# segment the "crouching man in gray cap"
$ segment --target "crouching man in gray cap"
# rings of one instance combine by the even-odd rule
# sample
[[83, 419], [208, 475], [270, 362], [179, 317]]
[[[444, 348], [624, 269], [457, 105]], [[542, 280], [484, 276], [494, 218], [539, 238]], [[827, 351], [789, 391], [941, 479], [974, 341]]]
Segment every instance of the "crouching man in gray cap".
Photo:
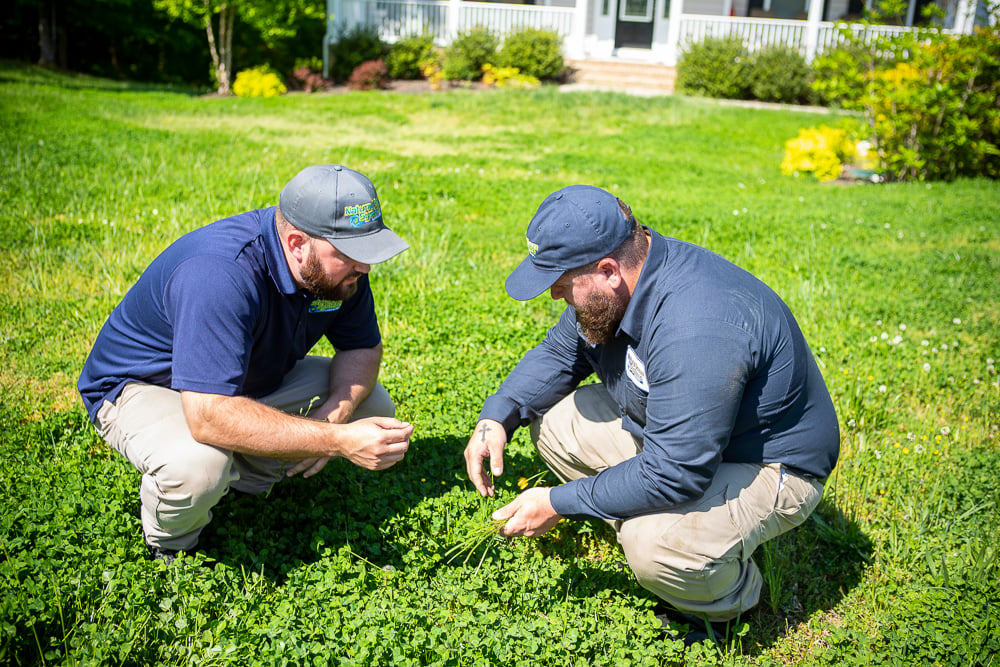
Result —
[[[485, 405], [465, 451], [467, 473], [481, 495], [494, 495], [492, 476], [502, 475], [504, 446], [518, 426], [529, 425], [538, 453], [563, 483], [553, 488], [531, 488], [494, 514], [507, 536], [538, 536], [564, 518], [602, 518], [611, 524], [639, 583], [670, 605], [660, 605], [668, 617], [724, 623], [757, 605], [763, 578], [750, 556], [760, 544], [801, 524], [816, 507], [839, 453], [838, 421], [824, 381], [794, 317], [779, 297], [760, 280], [708, 250], [663, 236], [636, 222], [627, 204], [601, 189], [577, 184], [546, 197], [527, 229], [528, 255], [507, 279], [505, 288], [514, 299], [529, 300], [549, 289], [552, 298], [565, 300], [567, 308], [539, 345], [527, 353]], [[602, 382], [577, 388], [593, 372]]]
[[[363, 174], [338, 165], [317, 165], [302, 170], [280, 191], [279, 206], [256, 210], [221, 220], [184, 235], [154, 260], [114, 310], [97, 337], [77, 386], [98, 433], [142, 473], [140, 485], [142, 529], [151, 557], [172, 560], [177, 552], [193, 550], [217, 503], [231, 488], [248, 493], [263, 493], [284, 476], [317, 474], [331, 457], [343, 457], [363, 468], [382, 471], [404, 458], [413, 426], [394, 419], [395, 407], [385, 389], [376, 382], [383, 350], [368, 275], [372, 264], [384, 262], [409, 246], [385, 226], [375, 187]], [[325, 336], [337, 351], [332, 358], [306, 355]]]

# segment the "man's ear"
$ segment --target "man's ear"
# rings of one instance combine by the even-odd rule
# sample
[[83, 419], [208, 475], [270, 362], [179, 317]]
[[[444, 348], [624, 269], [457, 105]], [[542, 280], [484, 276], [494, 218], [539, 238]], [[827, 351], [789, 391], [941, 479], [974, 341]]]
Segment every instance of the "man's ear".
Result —
[[310, 238], [304, 233], [294, 228], [290, 227], [285, 236], [287, 247], [294, 258], [299, 261], [303, 261], [310, 241]]
[[599, 260], [595, 272], [603, 276], [612, 290], [617, 290], [620, 285], [624, 284], [624, 277], [621, 271], [621, 266], [614, 258], [606, 257]]

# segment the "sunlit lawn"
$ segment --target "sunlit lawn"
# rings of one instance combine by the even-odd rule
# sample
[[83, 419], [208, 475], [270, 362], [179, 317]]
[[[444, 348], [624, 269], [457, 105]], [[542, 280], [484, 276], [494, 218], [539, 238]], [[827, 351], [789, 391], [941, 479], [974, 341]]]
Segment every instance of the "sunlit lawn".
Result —
[[[3, 394], [0, 457], [0, 663], [259, 664], [785, 664], [992, 664], [1000, 650], [1000, 565], [998, 559], [1000, 360], [1000, 185], [988, 181], [895, 185], [830, 185], [780, 175], [783, 142], [805, 127], [839, 122], [838, 115], [738, 108], [691, 98], [541, 91], [289, 95], [278, 99], [202, 98], [67, 77], [6, 65], [0, 67], [0, 384]], [[502, 281], [524, 254], [524, 227], [545, 194], [573, 182], [604, 186], [628, 201], [641, 221], [668, 235], [705, 245], [760, 276], [788, 301], [821, 364], [841, 418], [842, 458], [815, 518], [756, 554], [768, 584], [764, 599], [720, 647], [685, 648], [659, 637], [650, 596], [634, 583], [611, 532], [600, 522], [565, 523], [541, 540], [486, 541], [468, 558], [451, 558], [455, 545], [473, 545], [492, 508], [517, 492], [516, 480], [543, 472], [523, 431], [512, 444], [500, 500], [480, 500], [465, 477], [461, 453], [483, 400], [554, 321], [560, 307], [545, 296], [523, 305], [506, 297]], [[372, 272], [386, 352], [381, 379], [416, 432], [406, 461], [378, 475], [335, 462], [316, 478], [281, 483], [271, 497], [223, 501], [199, 554], [169, 569], [144, 560], [138, 515], [138, 473], [106, 449], [86, 422], [73, 386], [91, 342], [104, 319], [147, 263], [177, 235], [227, 215], [275, 203], [280, 186], [306, 164], [336, 162], [366, 172], [379, 189], [387, 221], [413, 249]]]

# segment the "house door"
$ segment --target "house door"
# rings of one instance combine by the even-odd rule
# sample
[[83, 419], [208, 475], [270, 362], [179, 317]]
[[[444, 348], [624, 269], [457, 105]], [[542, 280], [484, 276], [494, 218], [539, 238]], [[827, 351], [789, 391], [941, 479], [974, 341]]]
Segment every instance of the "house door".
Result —
[[619, 0], [615, 34], [615, 48], [631, 48], [650, 49], [652, 45], [653, 29], [653, 16], [654, 0]]

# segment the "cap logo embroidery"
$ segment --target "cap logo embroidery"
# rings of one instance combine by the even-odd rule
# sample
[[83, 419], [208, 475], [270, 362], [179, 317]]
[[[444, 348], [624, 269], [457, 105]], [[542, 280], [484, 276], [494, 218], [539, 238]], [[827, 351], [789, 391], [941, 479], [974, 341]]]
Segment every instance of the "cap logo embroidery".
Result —
[[352, 227], [359, 227], [373, 221], [381, 216], [380, 206], [377, 198], [363, 204], [347, 206], [344, 209], [344, 217], [348, 219]]
[[526, 237], [527, 244], [528, 250], [529, 255], [535, 256], [538, 250], [538, 244], [532, 242]]

